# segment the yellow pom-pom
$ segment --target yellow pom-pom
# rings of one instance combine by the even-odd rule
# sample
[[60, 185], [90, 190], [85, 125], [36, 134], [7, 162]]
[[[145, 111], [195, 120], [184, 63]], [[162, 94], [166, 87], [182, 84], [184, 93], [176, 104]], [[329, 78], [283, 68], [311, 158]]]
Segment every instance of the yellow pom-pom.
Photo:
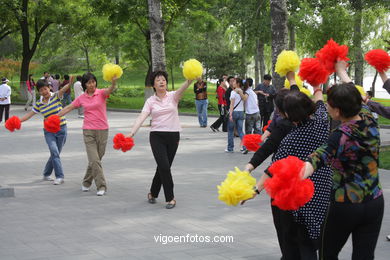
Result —
[[226, 179], [218, 187], [218, 191], [219, 195], [218, 199], [224, 202], [230, 206], [235, 206], [241, 201], [249, 199], [253, 197], [254, 192], [253, 188], [256, 183], [256, 179], [249, 174], [249, 172], [241, 171], [236, 167], [234, 172], [232, 171], [229, 172]]
[[185, 62], [183, 68], [183, 73], [184, 77], [188, 80], [194, 80], [202, 76], [203, 72], [203, 68], [201, 63], [198, 60], [194, 59], [190, 59]]
[[300, 65], [300, 60], [296, 52], [283, 50], [278, 56], [277, 61], [275, 65], [275, 72], [279, 74], [280, 76], [284, 76], [290, 71], [294, 71], [295, 73], [298, 69]]
[[[295, 80], [298, 87], [301, 88], [303, 87], [303, 82], [300, 77], [296, 74], [295, 75]], [[290, 84], [288, 80], [286, 79], [284, 83], [284, 87], [287, 87], [285, 88], [290, 89]]]
[[118, 78], [120, 78], [122, 76], [123, 72], [122, 68], [118, 65], [109, 63], [110, 64], [105, 64], [102, 69], [103, 75], [103, 79], [106, 81], [111, 82], [113, 77], [115, 76]]
[[363, 87], [359, 85], [355, 85], [355, 86], [359, 92], [360, 92], [361, 96], [365, 97], [366, 95], [366, 93]]
[[306, 88], [302, 87], [303, 88], [299, 88], [301, 92], [305, 94], [309, 97], [313, 96], [312, 95], [310, 91]]

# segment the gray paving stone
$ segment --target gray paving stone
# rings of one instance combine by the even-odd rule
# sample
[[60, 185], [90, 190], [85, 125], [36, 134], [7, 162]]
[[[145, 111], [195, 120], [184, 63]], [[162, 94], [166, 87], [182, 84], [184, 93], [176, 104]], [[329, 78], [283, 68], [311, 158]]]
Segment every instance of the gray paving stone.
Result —
[[[65, 185], [56, 186], [41, 180], [42, 170], [49, 155], [42, 133], [42, 119], [37, 116], [22, 124], [22, 130], [11, 133], [0, 127], [0, 144], [11, 148], [0, 156], [0, 184], [14, 188], [17, 197], [0, 199], [0, 259], [87, 259], [255, 259], [274, 260], [281, 259], [270, 208], [269, 198], [265, 193], [243, 206], [229, 207], [218, 201], [217, 186], [235, 166], [243, 167], [252, 156], [239, 153], [225, 154], [227, 139], [226, 133], [212, 133], [210, 129], [199, 128], [196, 117], [180, 116], [183, 127], [180, 144], [172, 169], [175, 185], [176, 209], [166, 211], [163, 192], [155, 205], [148, 204], [146, 198], [156, 167], [150, 148], [147, 127], [141, 128], [135, 139], [136, 146], [126, 154], [112, 148], [112, 137], [119, 132], [127, 133], [137, 114], [120, 112], [108, 112], [110, 126], [109, 141], [103, 161], [103, 166], [108, 184], [107, 196], [97, 197], [94, 184], [89, 192], [81, 192], [80, 187], [87, 163], [81, 128], [82, 122], [74, 112], [68, 116], [68, 139], [61, 156], [65, 174]], [[385, 260], [390, 254], [390, 242], [385, 241], [385, 235], [390, 234], [389, 196], [390, 192], [390, 171], [380, 170], [386, 205], [384, 218], [376, 252], [376, 259]], [[234, 237], [234, 243], [169, 243], [165, 245], [154, 240], [160, 235], [178, 236], [202, 236], [228, 235]], [[350, 259], [351, 245], [350, 239], [340, 255], [340, 259]], [[22, 107], [11, 106], [11, 114], [21, 116], [24, 112]], [[390, 129], [381, 129], [382, 140], [390, 140]], [[254, 174], [257, 178], [268, 165], [269, 159]], [[236, 137], [236, 152], [239, 145]]]

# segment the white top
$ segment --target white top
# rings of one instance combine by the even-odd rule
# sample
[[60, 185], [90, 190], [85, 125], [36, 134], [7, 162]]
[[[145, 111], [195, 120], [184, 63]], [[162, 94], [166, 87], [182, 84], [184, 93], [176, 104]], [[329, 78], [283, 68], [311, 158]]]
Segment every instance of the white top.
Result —
[[4, 101], [0, 100], [0, 104], [2, 105], [6, 105], [11, 103], [11, 90], [10, 86], [9, 86], [5, 83], [0, 85], [0, 98], [6, 98]]
[[81, 82], [80, 81], [76, 81], [73, 86], [74, 90], [75, 98], [76, 98], [83, 94], [84, 93]]
[[231, 93], [230, 98], [230, 100], [234, 99], [234, 106], [232, 107], [237, 107], [233, 110], [236, 111], [244, 111], [244, 104], [243, 100], [242, 100], [240, 95], [238, 94], [233, 90]]
[[254, 114], [259, 112], [258, 100], [257, 95], [252, 89], [253, 88], [249, 88], [245, 91], [248, 96], [247, 100], [245, 102], [245, 110], [246, 114]]

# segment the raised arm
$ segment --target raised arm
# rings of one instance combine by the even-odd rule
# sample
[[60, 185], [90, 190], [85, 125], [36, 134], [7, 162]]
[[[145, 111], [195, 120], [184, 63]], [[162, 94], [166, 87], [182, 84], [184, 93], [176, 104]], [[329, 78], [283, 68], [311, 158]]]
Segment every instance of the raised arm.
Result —
[[28, 120], [36, 114], [35, 112], [31, 111], [29, 112], [23, 116], [20, 120], [22, 122], [23, 122]]
[[135, 122], [131, 130], [129, 135], [125, 136], [128, 137], [132, 137], [136, 134], [138, 130], [149, 115], [149, 113], [144, 111], [140, 113]]
[[58, 91], [58, 95], [61, 99], [62, 98], [64, 93], [68, 90], [73, 83], [74, 79], [74, 76], [71, 76], [69, 83], [67, 84]]
[[182, 85], [175, 93], [175, 100], [179, 101], [181, 98], [185, 90], [190, 86], [193, 81], [194, 80], [186, 80]]
[[116, 86], [117, 77], [115, 75], [112, 79], [112, 80], [111, 84], [112, 83], [110, 87], [105, 89], [105, 95], [107, 96], [109, 95], [115, 90]]
[[346, 70], [347, 68], [347, 62], [342, 60], [338, 61], [337, 62], [335, 65], [336, 72], [339, 77], [343, 83], [348, 83], [352, 82], [352, 81], [348, 75]]

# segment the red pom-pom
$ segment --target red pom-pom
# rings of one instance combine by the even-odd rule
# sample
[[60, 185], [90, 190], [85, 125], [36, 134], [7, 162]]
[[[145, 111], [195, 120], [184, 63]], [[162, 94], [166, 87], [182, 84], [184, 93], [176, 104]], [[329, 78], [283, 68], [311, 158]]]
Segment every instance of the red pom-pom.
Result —
[[56, 132], [60, 131], [61, 127], [60, 125], [61, 119], [58, 115], [50, 115], [44, 122], [44, 129], [49, 132], [54, 133], [58, 133]]
[[365, 59], [367, 62], [369, 64], [375, 68], [378, 72], [386, 72], [390, 67], [390, 55], [385, 51], [381, 49], [375, 49], [370, 51], [365, 54]]
[[256, 152], [261, 146], [260, 145], [261, 141], [262, 143], [261, 136], [262, 135], [256, 134], [246, 134], [248, 135], [244, 135], [242, 142], [243, 142], [243, 147], [244, 145], [247, 149], [247, 150]]
[[125, 137], [122, 133], [119, 133], [115, 135], [113, 139], [113, 144], [114, 142], [113, 148], [118, 150], [120, 149], [124, 152], [131, 150], [134, 145], [134, 141], [133, 138], [129, 137]]
[[314, 194], [314, 183], [309, 179], [302, 180], [301, 173], [305, 163], [298, 158], [293, 156], [287, 156], [289, 157], [274, 162], [268, 169], [272, 174], [272, 178], [265, 180], [264, 186], [269, 195], [274, 199], [272, 204], [283, 210], [297, 210], [311, 200]]
[[324, 45], [324, 47], [318, 51], [315, 55], [321, 62], [329, 73], [330, 74], [335, 72], [335, 63], [339, 60], [349, 61], [349, 58], [347, 57], [348, 53], [348, 46], [344, 45], [339, 46], [341, 45], [337, 44], [332, 38]]
[[267, 123], [267, 125], [263, 127], [262, 132], [263, 130], [263, 133], [266, 131], [270, 124], [271, 124], [272, 120], [269, 120]]
[[15, 116], [10, 117], [5, 123], [5, 126], [8, 130], [12, 132], [16, 129], [19, 130], [21, 127], [21, 122], [19, 118], [20, 117]]
[[302, 58], [300, 69], [298, 74], [301, 78], [302, 80], [306, 80], [309, 84], [313, 86], [317, 86], [326, 82], [329, 76], [329, 73], [321, 63], [319, 59], [317, 58], [304, 58], [303, 60]]

